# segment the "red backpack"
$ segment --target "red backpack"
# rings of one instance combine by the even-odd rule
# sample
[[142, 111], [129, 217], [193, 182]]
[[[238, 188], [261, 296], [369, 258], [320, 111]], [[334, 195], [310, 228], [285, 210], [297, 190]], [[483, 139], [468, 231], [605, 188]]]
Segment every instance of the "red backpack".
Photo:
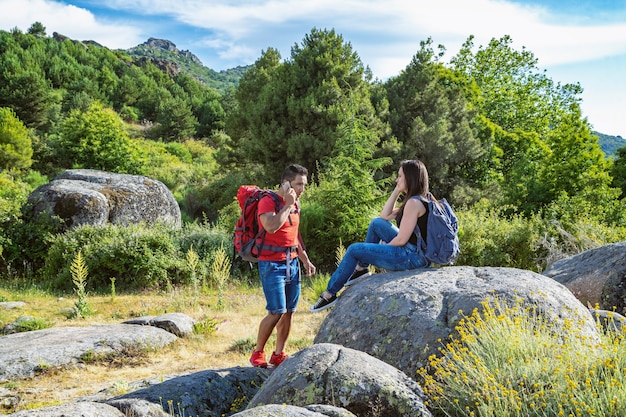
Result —
[[236, 224], [234, 231], [234, 253], [245, 261], [252, 262], [258, 262], [258, 257], [263, 249], [268, 250], [283, 251], [285, 248], [264, 245], [266, 233], [264, 229], [258, 223], [258, 217], [257, 210], [259, 201], [264, 197], [269, 195], [273, 200], [275, 204], [275, 211], [277, 212], [281, 209], [283, 204], [278, 195], [273, 191], [261, 189], [257, 186], [253, 185], [241, 185], [237, 193], [237, 198], [241, 210], [241, 214]]

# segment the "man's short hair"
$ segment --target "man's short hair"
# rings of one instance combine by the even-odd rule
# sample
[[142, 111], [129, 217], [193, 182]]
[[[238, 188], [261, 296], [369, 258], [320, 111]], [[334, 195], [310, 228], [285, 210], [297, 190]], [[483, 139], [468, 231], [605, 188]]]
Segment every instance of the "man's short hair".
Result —
[[283, 172], [281, 179], [281, 182], [287, 180], [291, 181], [298, 175], [304, 176], [308, 176], [308, 170], [304, 167], [298, 164], [291, 164], [287, 166]]

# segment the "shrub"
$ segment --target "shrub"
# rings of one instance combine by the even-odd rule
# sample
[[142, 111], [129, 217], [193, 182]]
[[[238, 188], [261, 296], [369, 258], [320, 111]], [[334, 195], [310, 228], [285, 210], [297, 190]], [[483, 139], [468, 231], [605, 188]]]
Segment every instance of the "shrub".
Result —
[[[110, 290], [111, 277], [115, 277], [116, 291], [123, 291], [145, 289], [164, 289], [174, 285], [189, 284], [194, 278], [203, 279], [206, 275], [214, 253], [229, 240], [219, 230], [195, 224], [191, 224], [181, 228], [163, 224], [148, 227], [138, 224], [127, 226], [83, 226], [69, 231], [55, 238], [46, 257], [46, 264], [40, 275], [53, 289], [70, 290], [72, 282], [70, 274], [70, 264], [80, 249], [90, 273], [89, 282], [92, 290], [105, 291]], [[199, 259], [192, 272], [187, 259], [187, 253], [192, 247]]]
[[440, 350], [441, 354], [430, 356], [428, 366], [419, 370], [420, 384], [430, 399], [427, 404], [435, 416], [616, 416], [626, 413], [626, 397], [622, 394], [626, 379], [626, 343], [623, 333], [601, 332], [600, 343], [586, 336], [575, 322], [550, 322], [534, 307], [520, 303], [510, 306], [496, 299], [484, 301], [482, 313], [475, 311], [457, 325], [458, 336]]
[[536, 271], [541, 271], [546, 265], [540, 260], [546, 258], [545, 250], [540, 244], [546, 231], [546, 227], [538, 216], [527, 218], [517, 215], [504, 215], [505, 208], [493, 209], [483, 202], [475, 205], [472, 209], [456, 213], [459, 219], [459, 237], [461, 244], [461, 252], [456, 264], [461, 265], [511, 267]]

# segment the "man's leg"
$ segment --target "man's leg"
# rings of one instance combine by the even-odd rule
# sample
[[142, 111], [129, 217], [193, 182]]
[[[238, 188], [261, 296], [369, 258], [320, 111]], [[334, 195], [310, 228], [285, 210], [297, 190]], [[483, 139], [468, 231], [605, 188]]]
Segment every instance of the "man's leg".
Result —
[[[275, 327], [282, 321], [281, 317], [285, 315], [277, 314], [272, 314], [268, 313], [262, 320], [259, 327], [256, 346], [255, 351], [263, 351], [265, 346]], [[280, 327], [279, 328], [279, 334], [280, 336]]]
[[277, 336], [275, 352], [279, 354], [285, 350], [285, 346], [290, 333], [292, 318], [293, 313], [287, 312], [280, 317], [280, 319], [276, 325], [277, 332]]

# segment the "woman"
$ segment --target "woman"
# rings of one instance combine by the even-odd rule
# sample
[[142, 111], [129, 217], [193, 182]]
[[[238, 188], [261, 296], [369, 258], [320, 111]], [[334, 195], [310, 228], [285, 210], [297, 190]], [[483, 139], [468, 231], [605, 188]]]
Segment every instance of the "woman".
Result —
[[[414, 232], [417, 225], [424, 240], [427, 234], [427, 207], [420, 199], [411, 197], [422, 196], [426, 198], [429, 191], [429, 183], [427, 169], [420, 160], [406, 160], [401, 163], [396, 181], [396, 186], [383, 208], [380, 217], [373, 219], [369, 225], [365, 243], [353, 243], [348, 248], [336, 271], [332, 274], [326, 289], [315, 304], [310, 308], [310, 312], [319, 312], [333, 306], [337, 299], [337, 294], [343, 287], [353, 284], [358, 278], [369, 274], [367, 266], [372, 265], [387, 270], [398, 271], [426, 267], [430, 265], [418, 245], [418, 237]], [[397, 207], [399, 196], [405, 194], [402, 204]], [[398, 226], [393, 225], [390, 220], [395, 220]]]

